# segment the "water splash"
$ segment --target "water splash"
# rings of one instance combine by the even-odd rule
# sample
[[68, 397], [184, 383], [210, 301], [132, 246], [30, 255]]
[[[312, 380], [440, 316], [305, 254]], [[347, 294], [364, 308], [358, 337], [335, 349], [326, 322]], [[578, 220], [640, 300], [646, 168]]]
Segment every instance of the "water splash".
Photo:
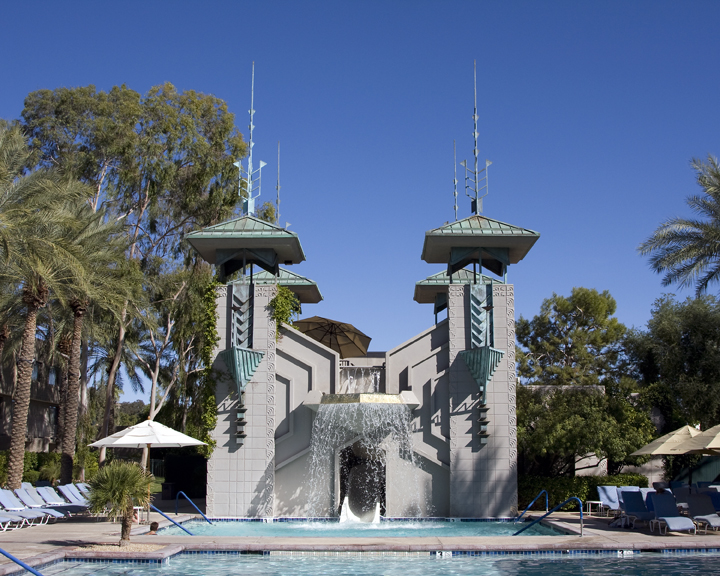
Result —
[[352, 514], [368, 521], [373, 518], [377, 503], [386, 513], [386, 493], [392, 490], [401, 501], [392, 504], [398, 516], [421, 516], [426, 499], [420, 487], [419, 466], [412, 445], [410, 408], [403, 404], [359, 403], [321, 404], [313, 425], [309, 466], [310, 517], [338, 516], [339, 504], [348, 496]]

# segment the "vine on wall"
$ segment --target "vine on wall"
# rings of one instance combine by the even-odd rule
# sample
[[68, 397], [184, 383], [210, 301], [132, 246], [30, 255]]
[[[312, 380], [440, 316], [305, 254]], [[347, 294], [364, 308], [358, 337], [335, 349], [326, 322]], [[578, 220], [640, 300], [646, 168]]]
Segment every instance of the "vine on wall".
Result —
[[269, 303], [269, 307], [271, 311], [270, 317], [277, 324], [276, 337], [276, 341], [279, 340], [280, 332], [280, 326], [284, 323], [292, 326], [293, 319], [302, 314], [301, 304], [298, 298], [290, 289], [285, 286], [278, 285], [276, 295]]
[[217, 407], [215, 395], [216, 383], [212, 367], [213, 353], [219, 338], [217, 330], [217, 307], [216, 303], [217, 289], [222, 284], [214, 278], [208, 285], [203, 296], [203, 345], [201, 351], [201, 359], [204, 367], [201, 378], [202, 386], [201, 399], [202, 403], [201, 426], [201, 440], [206, 442], [207, 446], [201, 448], [201, 452], [206, 458], [210, 457], [216, 445], [216, 441], [212, 438], [211, 434], [217, 423]]

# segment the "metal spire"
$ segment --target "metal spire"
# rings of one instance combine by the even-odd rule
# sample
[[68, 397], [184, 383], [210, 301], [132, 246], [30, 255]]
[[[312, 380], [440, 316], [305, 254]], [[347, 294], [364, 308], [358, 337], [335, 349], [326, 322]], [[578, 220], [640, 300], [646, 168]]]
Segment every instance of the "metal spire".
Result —
[[277, 193], [276, 206], [276, 224], [280, 225], [279, 224], [280, 220], [280, 188], [281, 190], [280, 181], [280, 143], [278, 140], [278, 149], [277, 172], [277, 182], [276, 189]]
[[[245, 184], [246, 195], [243, 200], [243, 213], [251, 216], [255, 214], [255, 201], [261, 194], [261, 170], [267, 164], [259, 160], [259, 167], [253, 171], [253, 150], [254, 144], [253, 140], [254, 118], [254, 61], [252, 67], [251, 90], [251, 106], [249, 112], [250, 116], [249, 133], [249, 139], [248, 168], [244, 169], [240, 160], [233, 164], [238, 167], [240, 172], [238, 188], [239, 195], [242, 196], [243, 181]], [[257, 181], [252, 180], [257, 173]], [[253, 196], [254, 191], [257, 191], [257, 195]]]
[[[477, 122], [479, 118], [477, 111], [477, 86], [476, 61], [474, 61], [474, 92], [473, 129], [474, 147], [473, 151], [474, 161], [474, 169], [470, 170], [465, 160], [460, 163], [465, 169], [466, 173], [465, 179], [466, 189], [466, 195], [471, 198], [471, 211], [476, 215], [482, 213], [482, 200], [488, 193], [488, 186], [487, 169], [492, 162], [485, 160], [485, 166], [482, 170], [478, 170], [478, 158], [479, 154], [478, 145], [478, 135], [479, 137]], [[481, 190], [485, 190], [485, 194], [480, 196]], [[473, 194], [468, 194], [469, 189]], [[480, 185], [484, 180], [484, 185]]]
[[454, 157], [454, 177], [453, 181], [454, 185], [454, 205], [455, 221], [457, 221], [457, 214], [458, 210], [457, 199], [458, 194], [457, 187], [458, 182], [457, 175], [457, 171], [456, 148], [456, 142], [455, 139], [453, 143]]

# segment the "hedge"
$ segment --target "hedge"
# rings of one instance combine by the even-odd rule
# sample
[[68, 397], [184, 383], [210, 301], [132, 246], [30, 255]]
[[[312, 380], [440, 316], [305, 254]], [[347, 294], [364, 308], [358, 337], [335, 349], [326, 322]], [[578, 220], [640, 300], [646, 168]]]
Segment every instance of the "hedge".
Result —
[[[549, 495], [549, 504], [550, 508], [573, 496], [578, 497], [581, 501], [592, 500], [599, 500], [597, 486], [631, 486], [648, 487], [648, 477], [638, 474], [622, 474], [611, 476], [586, 476], [562, 477], [518, 476], [518, 502], [519, 512], [523, 511], [541, 490], [546, 489]], [[545, 499], [543, 495], [533, 506], [533, 510], [544, 510]], [[572, 510], [577, 509], [577, 502], [564, 506], [562, 510]]]

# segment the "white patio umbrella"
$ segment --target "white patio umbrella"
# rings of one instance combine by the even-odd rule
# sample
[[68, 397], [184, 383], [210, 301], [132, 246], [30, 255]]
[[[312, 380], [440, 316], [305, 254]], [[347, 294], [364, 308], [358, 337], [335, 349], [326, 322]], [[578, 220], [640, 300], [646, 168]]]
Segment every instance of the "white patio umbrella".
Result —
[[164, 448], [181, 447], [205, 445], [205, 443], [154, 421], [148, 420], [124, 429], [89, 445], [91, 447], [134, 448]]

